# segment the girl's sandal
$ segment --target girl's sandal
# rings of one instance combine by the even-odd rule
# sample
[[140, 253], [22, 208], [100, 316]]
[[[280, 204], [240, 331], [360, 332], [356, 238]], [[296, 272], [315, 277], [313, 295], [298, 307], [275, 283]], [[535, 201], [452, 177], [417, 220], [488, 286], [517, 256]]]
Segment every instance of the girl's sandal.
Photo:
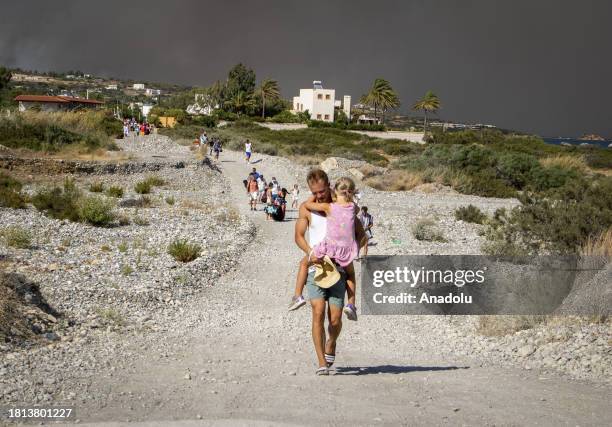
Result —
[[327, 365], [328, 368], [331, 368], [335, 361], [335, 355], [325, 353], [324, 355]]

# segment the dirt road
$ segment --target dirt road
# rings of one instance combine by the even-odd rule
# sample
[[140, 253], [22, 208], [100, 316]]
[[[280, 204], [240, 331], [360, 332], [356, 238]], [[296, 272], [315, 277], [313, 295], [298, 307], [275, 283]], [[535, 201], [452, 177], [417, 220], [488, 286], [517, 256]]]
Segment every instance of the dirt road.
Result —
[[[337, 352], [337, 374], [329, 377], [315, 377], [316, 361], [310, 337], [310, 307], [289, 314], [286, 309], [293, 285], [299, 253], [293, 242], [294, 212], [290, 212], [286, 223], [266, 222], [263, 212], [249, 212], [242, 181], [253, 165], [246, 165], [238, 153], [224, 152], [220, 168], [231, 182], [232, 193], [227, 197], [246, 215], [250, 215], [259, 230], [253, 242], [236, 263], [237, 268], [184, 310], [196, 314], [199, 322], [173, 325], [165, 340], [150, 348], [142, 348], [135, 342], [132, 351], [147, 355], [125, 372], [101, 372], [98, 380], [89, 386], [89, 393], [99, 395], [98, 405], [75, 406], [81, 424], [116, 425], [128, 421], [151, 425], [273, 425], [278, 424], [339, 425], [600, 425], [610, 418], [609, 389], [523, 370], [482, 366], [476, 359], [443, 356], [437, 347], [437, 318], [362, 316], [358, 322], [345, 321]], [[269, 170], [265, 161], [254, 165], [269, 179], [274, 175], [287, 187], [294, 179], [290, 170]], [[449, 335], [447, 345], [453, 346]]]

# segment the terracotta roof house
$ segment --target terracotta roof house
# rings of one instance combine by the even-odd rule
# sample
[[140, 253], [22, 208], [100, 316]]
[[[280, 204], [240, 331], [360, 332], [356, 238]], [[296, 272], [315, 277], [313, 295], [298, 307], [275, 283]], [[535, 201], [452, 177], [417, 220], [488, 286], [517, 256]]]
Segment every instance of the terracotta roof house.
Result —
[[25, 111], [35, 107], [40, 108], [41, 111], [70, 111], [82, 109], [95, 109], [105, 104], [104, 102], [96, 100], [64, 96], [30, 95], [18, 95], [15, 99], [19, 104], [19, 111]]

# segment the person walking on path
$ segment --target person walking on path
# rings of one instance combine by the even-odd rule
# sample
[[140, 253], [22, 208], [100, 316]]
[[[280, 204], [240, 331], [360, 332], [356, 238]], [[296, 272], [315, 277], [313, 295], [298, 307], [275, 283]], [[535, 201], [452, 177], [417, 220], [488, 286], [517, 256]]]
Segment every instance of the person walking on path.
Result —
[[295, 183], [293, 188], [292, 191], [292, 202], [291, 207], [292, 209], [296, 209], [299, 205], [299, 187], [297, 183]]
[[[302, 260], [296, 284], [296, 289], [290, 309], [295, 309], [304, 305], [305, 301], [302, 295], [302, 290], [306, 284], [312, 310], [312, 337], [318, 362], [317, 375], [329, 375], [329, 370], [335, 362], [336, 344], [342, 328], [342, 311], [344, 303], [344, 295], [346, 291], [346, 281], [344, 273], [338, 282], [329, 288], [321, 288], [315, 285], [314, 278], [315, 269], [312, 265], [317, 259], [311, 255]], [[310, 212], [306, 207], [304, 202], [299, 206], [299, 216], [296, 222], [294, 235], [296, 244], [305, 254], [309, 255], [313, 246], [324, 240], [326, 234], [327, 220], [324, 212]], [[324, 203], [332, 203], [332, 197], [329, 179], [326, 173], [318, 168], [309, 172], [307, 178], [307, 184], [313, 196], [308, 200]], [[355, 237], [358, 242], [363, 242], [364, 232], [360, 222], [355, 223]], [[324, 327], [326, 311], [328, 318], [328, 326], [327, 337]]]
[[314, 201], [306, 201], [305, 206], [311, 212], [316, 211], [325, 212], [327, 220], [326, 234], [325, 239], [312, 247], [312, 252], [319, 261], [326, 256], [336, 264], [344, 268], [347, 275], [347, 291], [348, 303], [343, 310], [349, 320], [357, 320], [357, 311], [355, 305], [356, 285], [353, 261], [357, 258], [359, 250], [355, 235], [355, 224], [359, 222], [356, 217], [359, 211], [354, 202], [354, 196], [356, 188], [353, 180], [347, 177], [342, 177], [335, 182], [334, 189], [335, 201], [331, 203], [321, 203]]
[[215, 161], [218, 161], [220, 152], [222, 151], [221, 141], [219, 139], [215, 139], [213, 146], [213, 149]]
[[368, 241], [366, 243], [363, 248], [363, 257], [367, 256], [369, 242], [373, 237], [372, 229], [373, 225], [373, 219], [372, 215], [368, 213], [368, 209], [366, 205], [361, 208], [361, 212], [358, 217], [364, 229], [366, 237]]
[[208, 138], [206, 134], [206, 132], [202, 132], [202, 133], [199, 137], [199, 145], [201, 149], [207, 145]]
[[245, 159], [247, 164], [250, 163], [250, 159], [252, 154], [252, 143], [247, 139], [245, 143]]
[[252, 211], [256, 211], [256, 208], [258, 196], [258, 186], [257, 182], [252, 174], [250, 174], [248, 178], [247, 185], [247, 194], [249, 195], [250, 199], [250, 210]]

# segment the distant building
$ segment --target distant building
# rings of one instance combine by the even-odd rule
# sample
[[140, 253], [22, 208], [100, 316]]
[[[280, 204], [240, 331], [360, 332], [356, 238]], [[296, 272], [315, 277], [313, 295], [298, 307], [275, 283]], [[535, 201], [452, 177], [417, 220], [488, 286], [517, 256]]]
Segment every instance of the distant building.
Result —
[[145, 118], [148, 117], [148, 116], [150, 112], [153, 107], [153, 105], [145, 104], [143, 104], [141, 108], [142, 114]]
[[118, 89], [118, 85], [116, 84], [110, 84], [106, 86], [106, 89], [109, 90], [116, 90]]
[[[313, 81], [313, 88], [309, 89], [300, 89], [300, 95], [293, 98], [293, 112], [295, 113], [308, 111], [312, 120], [317, 120], [333, 122], [334, 118], [334, 110], [336, 106], [335, 93], [335, 89], [324, 89], [321, 81]], [[343, 110], [349, 111], [348, 117], [350, 117], [350, 96], [345, 96], [343, 100], [344, 102]], [[346, 105], [348, 98], [348, 106]]]
[[158, 96], [161, 94], [161, 90], [157, 89], [155, 89], [147, 88], [145, 91], [145, 95], [150, 96]]
[[65, 96], [28, 95], [18, 95], [15, 99], [19, 104], [19, 111], [26, 111], [26, 110], [38, 108], [42, 111], [48, 111], [52, 112], [57, 111], [72, 111], [82, 109], [96, 109], [104, 105], [104, 102], [96, 100], [81, 98]]
[[145, 84], [141, 83], [134, 83], [133, 85], [133, 89], [136, 90], [145, 90]]

